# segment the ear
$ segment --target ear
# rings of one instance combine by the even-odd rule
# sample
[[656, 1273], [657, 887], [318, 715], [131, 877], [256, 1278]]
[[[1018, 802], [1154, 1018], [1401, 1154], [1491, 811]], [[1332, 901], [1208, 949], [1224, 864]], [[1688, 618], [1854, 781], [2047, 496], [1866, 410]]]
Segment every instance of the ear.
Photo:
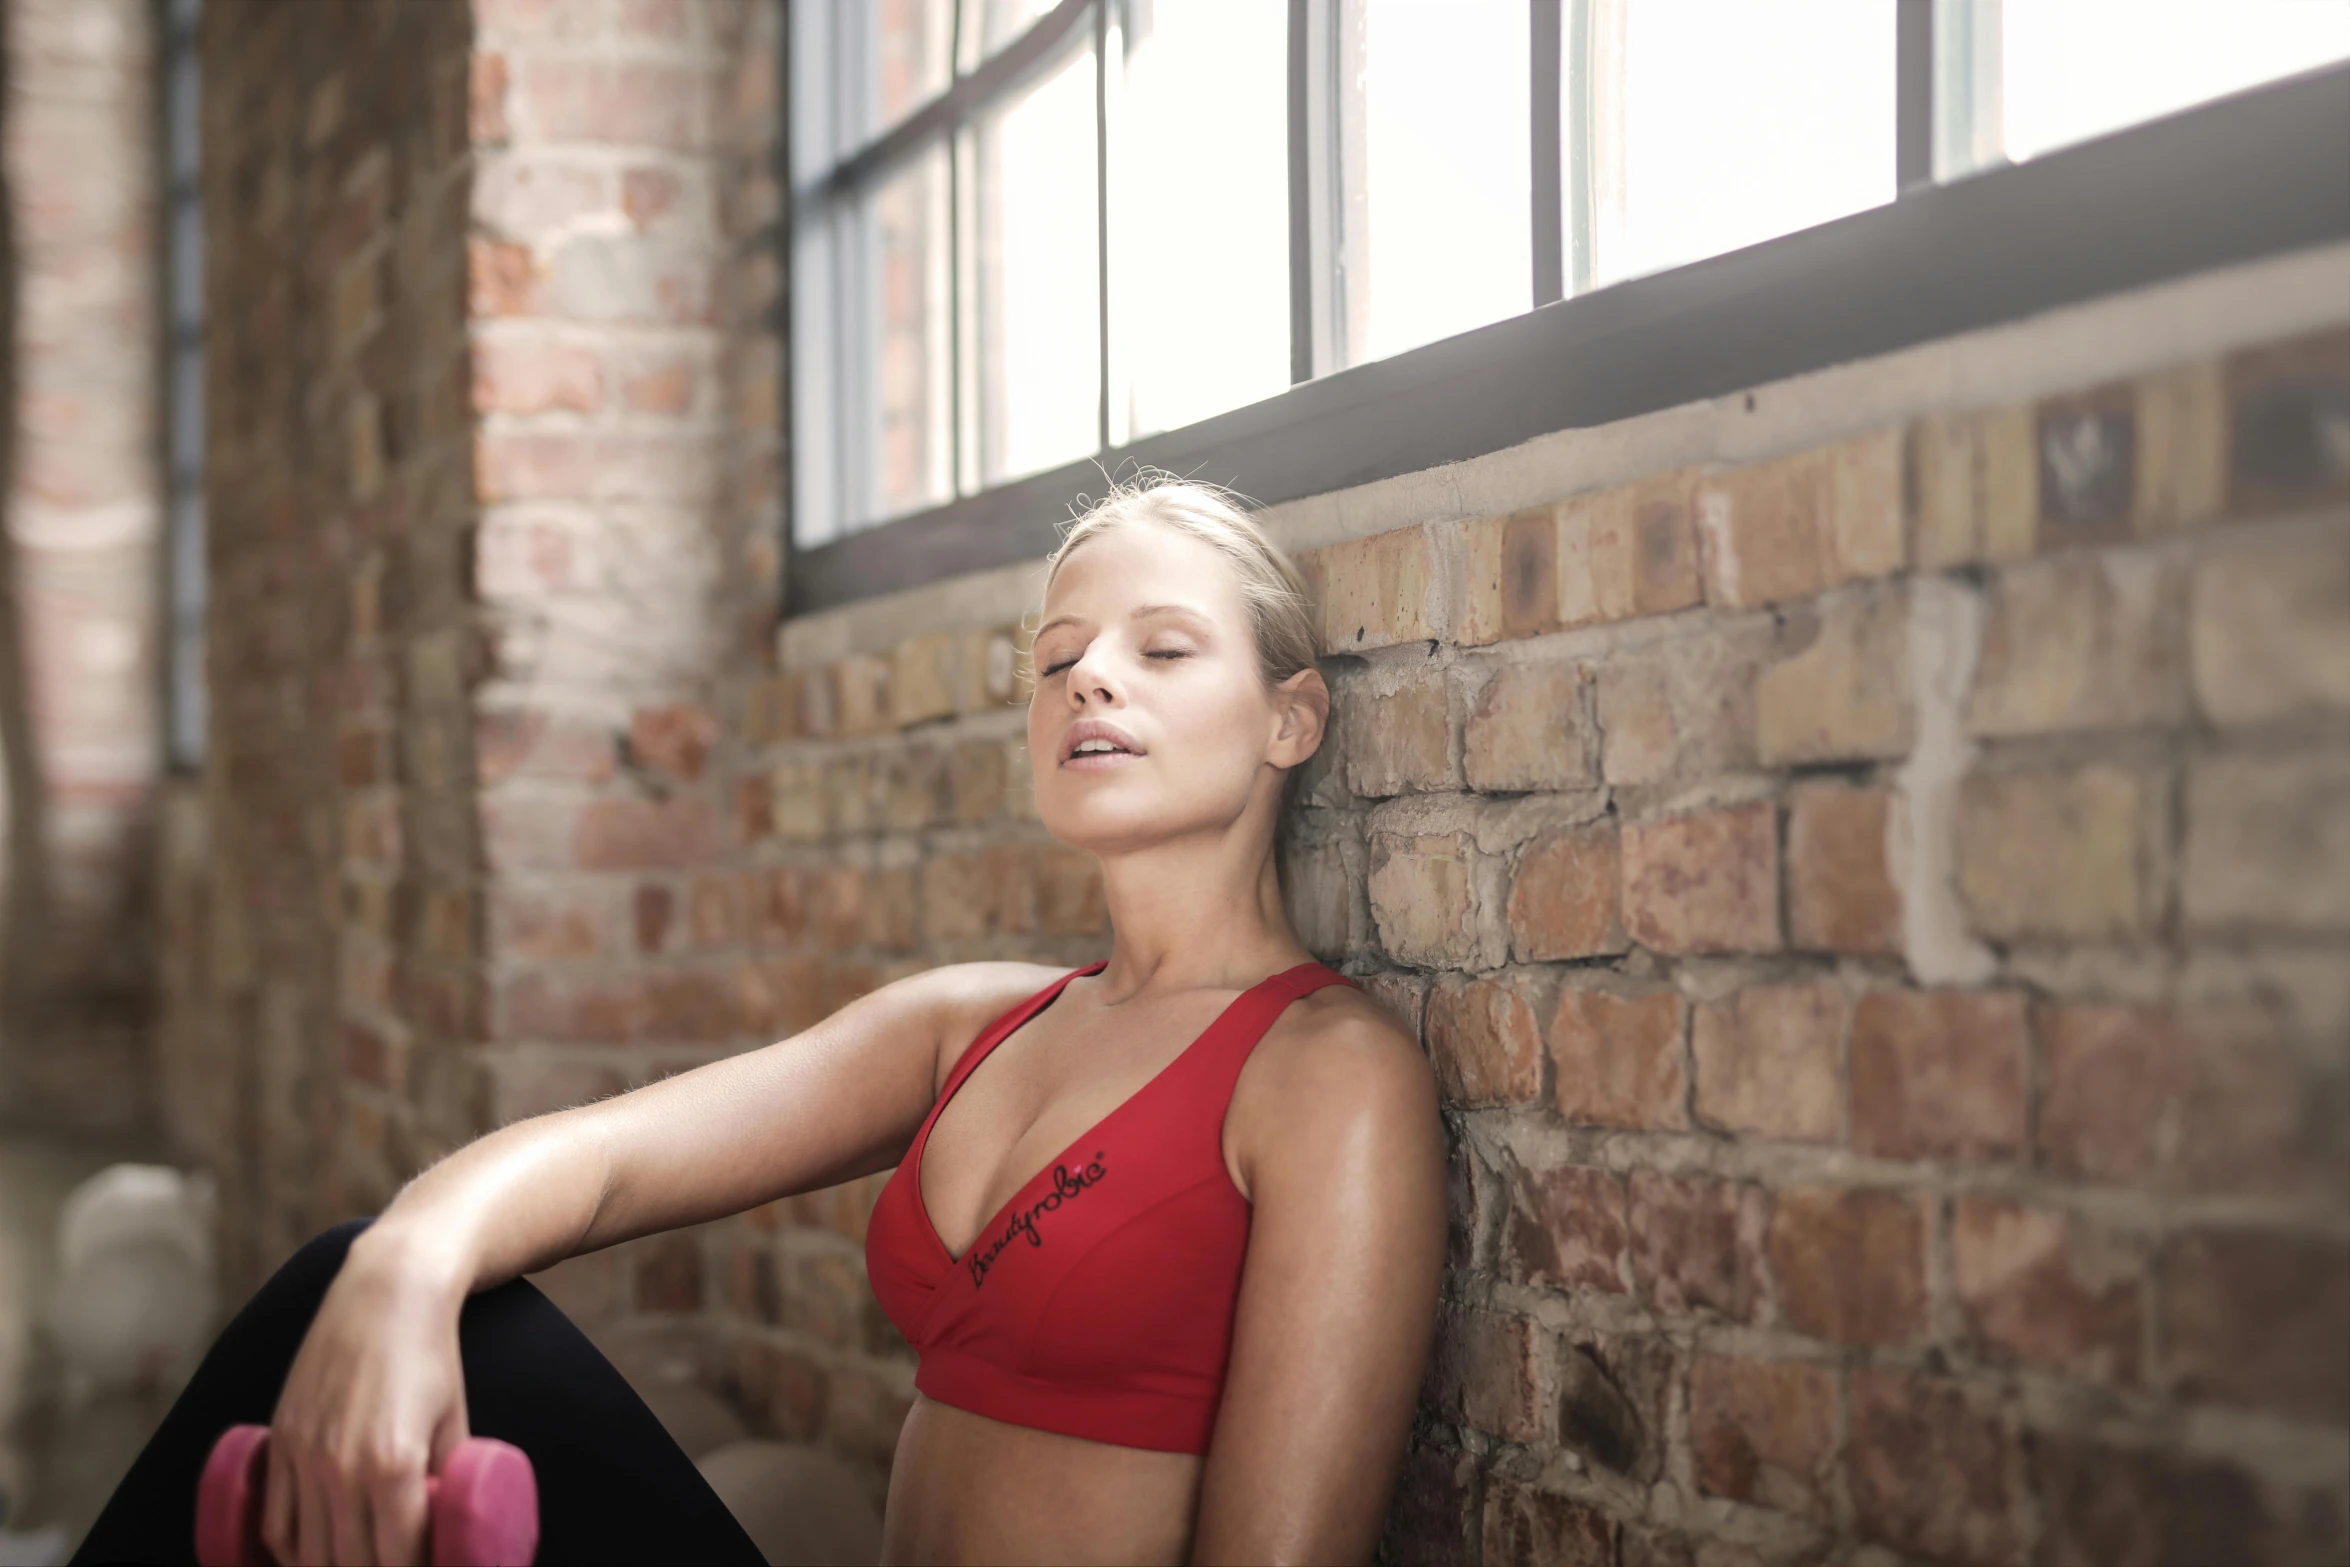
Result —
[[1279, 684], [1272, 693], [1278, 722], [1268, 760], [1285, 769], [1300, 765], [1316, 753], [1326, 733], [1331, 705], [1331, 693], [1318, 667], [1307, 666]]

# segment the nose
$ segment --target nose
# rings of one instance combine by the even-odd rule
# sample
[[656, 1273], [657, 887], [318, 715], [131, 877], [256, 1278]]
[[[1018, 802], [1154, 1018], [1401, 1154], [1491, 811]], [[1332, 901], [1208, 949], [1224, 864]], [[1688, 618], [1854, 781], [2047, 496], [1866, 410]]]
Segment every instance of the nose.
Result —
[[1113, 704], [1119, 695], [1112, 673], [1112, 665], [1102, 645], [1108, 638], [1097, 637], [1069, 669], [1066, 687], [1073, 705], [1079, 706]]

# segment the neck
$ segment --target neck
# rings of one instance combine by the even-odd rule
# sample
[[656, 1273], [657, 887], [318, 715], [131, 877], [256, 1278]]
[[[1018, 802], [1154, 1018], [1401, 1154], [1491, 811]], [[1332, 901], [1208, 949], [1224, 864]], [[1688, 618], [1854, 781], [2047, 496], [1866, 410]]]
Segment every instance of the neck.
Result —
[[1114, 934], [1112, 956], [1100, 977], [1109, 995], [1127, 998], [1142, 990], [1162, 991], [1201, 988], [1244, 988], [1312, 958], [1292, 932], [1282, 903], [1274, 855], [1271, 812], [1250, 811], [1225, 828], [1102, 856], [1106, 900]]

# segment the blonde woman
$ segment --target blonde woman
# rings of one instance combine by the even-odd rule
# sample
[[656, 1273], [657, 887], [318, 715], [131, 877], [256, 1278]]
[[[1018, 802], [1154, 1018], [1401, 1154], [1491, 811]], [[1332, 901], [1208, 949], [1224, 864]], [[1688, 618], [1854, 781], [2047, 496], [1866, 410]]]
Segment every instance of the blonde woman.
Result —
[[1283, 914], [1273, 848], [1287, 781], [1325, 742], [1330, 705], [1296, 568], [1216, 491], [1157, 479], [1121, 487], [1074, 525], [1051, 560], [1035, 636], [1027, 734], [1038, 812], [1052, 835], [1099, 857], [1114, 935], [1109, 958], [1073, 972], [1009, 960], [945, 966], [883, 987], [793, 1038], [614, 1098], [521, 1122], [478, 1140], [413, 1180], [372, 1224], [344, 1226], [306, 1247], [231, 1326], [84, 1548], [89, 1559], [159, 1549], [145, 1515], [183, 1521], [205, 1447], [232, 1420], [272, 1423], [264, 1535], [284, 1562], [417, 1560], [427, 1471], [465, 1434], [498, 1435], [529, 1452], [540, 1476], [544, 1560], [756, 1560], [747, 1541], [624, 1383], [520, 1275], [608, 1245], [895, 1167], [869, 1224], [868, 1271], [880, 1304], [919, 1355], [915, 1399], [897, 1443], [884, 1522], [884, 1559], [896, 1562], [1365, 1561], [1373, 1550], [1430, 1344], [1444, 1231], [1441, 1135], [1431, 1072], [1411, 1036], [1302, 948]]

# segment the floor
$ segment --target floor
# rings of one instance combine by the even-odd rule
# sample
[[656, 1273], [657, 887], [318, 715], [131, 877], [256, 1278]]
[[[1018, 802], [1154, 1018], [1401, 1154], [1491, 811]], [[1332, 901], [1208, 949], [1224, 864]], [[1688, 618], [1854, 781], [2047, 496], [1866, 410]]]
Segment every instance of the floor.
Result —
[[0, 1130], [0, 1567], [35, 1567], [65, 1561], [151, 1432], [164, 1404], [130, 1395], [101, 1396], [68, 1413], [58, 1396], [56, 1371], [45, 1352], [39, 1320], [52, 1281], [54, 1236], [59, 1206], [75, 1185], [108, 1164], [138, 1154], [138, 1150], [67, 1140], [27, 1130]]

